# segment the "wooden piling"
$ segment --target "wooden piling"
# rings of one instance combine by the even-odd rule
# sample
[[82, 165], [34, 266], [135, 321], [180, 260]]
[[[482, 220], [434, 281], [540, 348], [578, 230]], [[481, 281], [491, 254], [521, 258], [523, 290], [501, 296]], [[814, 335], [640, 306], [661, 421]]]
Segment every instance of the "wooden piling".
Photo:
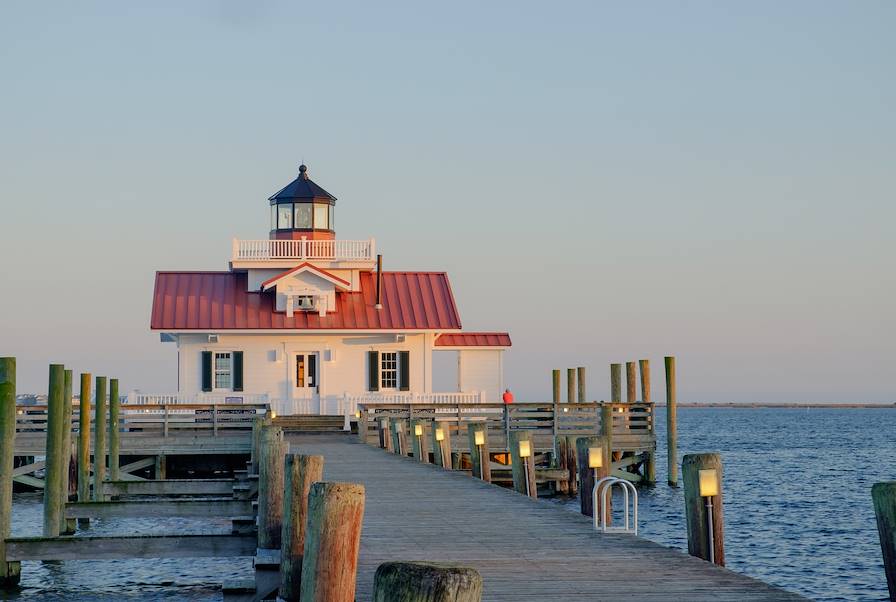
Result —
[[392, 444], [393, 452], [403, 457], [408, 457], [407, 435], [404, 420], [394, 420], [392, 423]]
[[65, 370], [63, 364], [51, 364], [49, 368], [49, 385], [47, 407], [46, 446], [46, 461], [43, 497], [44, 502], [43, 511], [43, 536], [48, 537], [57, 537], [60, 533], [60, 519], [64, 511], [64, 503], [62, 495], [63, 442], [64, 398]]
[[709, 498], [712, 508], [712, 538], [715, 564], [725, 566], [724, 549], [722, 467], [721, 455], [717, 453], [685, 454], [682, 464], [682, 475], [684, 483], [685, 510], [686, 514], [689, 554], [710, 561], [710, 530], [707, 506], [707, 499], [700, 497], [700, 470], [713, 470], [717, 471], [718, 494]]
[[[608, 438], [604, 436], [595, 437], [580, 437], [577, 441], [576, 451], [579, 474], [580, 511], [585, 516], [594, 516], [593, 499], [593, 491], [595, 483], [595, 469], [589, 467], [589, 449], [595, 447], [602, 448], [603, 466], [596, 470], [598, 480], [611, 475], [611, 456]], [[611, 517], [611, 504], [605, 510], [609, 525]]]
[[248, 469], [248, 474], [253, 475], [257, 475], [259, 470], [259, 442], [261, 429], [270, 419], [265, 415], [255, 415], [252, 424], [250, 459]]
[[[429, 463], [429, 454], [426, 441], [426, 425], [424, 420], [412, 420], [410, 428], [410, 436], [412, 440], [412, 455], [419, 461], [425, 463]], [[422, 433], [418, 436], [416, 433], [418, 425]]]
[[555, 404], [561, 403], [561, 371], [558, 369], [554, 369], [552, 372], [552, 380], [553, 402]]
[[[533, 498], [537, 498], [537, 486], [535, 478], [535, 453], [534, 442], [529, 431], [519, 430], [511, 432], [509, 448], [514, 489], [518, 492]], [[528, 442], [529, 456], [522, 459], [520, 451], [520, 442]]]
[[[87, 502], [90, 498], [90, 440], [91, 422], [90, 411], [91, 383], [92, 375], [88, 373], [81, 373], [80, 379], [79, 424], [78, 459], [78, 502]], [[78, 519], [79, 524], [89, 524], [89, 519]]]
[[610, 401], [617, 403], [621, 402], [621, 374], [622, 364], [611, 364], [610, 368], [611, 370], [611, 392]]
[[566, 399], [567, 403], [574, 403], [576, 396], [576, 368], [567, 368], [567, 395]]
[[[449, 425], [432, 419], [431, 426], [431, 442], [433, 450], [433, 463], [448, 470], [452, 470], [450, 431]], [[438, 440], [437, 436], [440, 432], [442, 436], [442, 441]]]
[[677, 403], [676, 380], [676, 366], [675, 357], [667, 355], [664, 359], [666, 390], [666, 420], [667, 442], [667, 460], [668, 482], [669, 486], [677, 486], [678, 481], [677, 460]]
[[[472, 476], [483, 480], [487, 482], [491, 482], [489, 441], [487, 423], [483, 422], [473, 422], [468, 424], [467, 428], [471, 462], [472, 466]], [[477, 446], [475, 442], [475, 436], [476, 432], [483, 432], [483, 444]]]
[[566, 436], [566, 461], [568, 492], [571, 495], [576, 495], [579, 490], [578, 478], [577, 443], [579, 436]]
[[885, 574], [889, 590], [890, 600], [896, 602], [896, 481], [880, 482], [873, 485], [871, 493], [876, 518]]
[[626, 370], [626, 403], [635, 403], [637, 399], [637, 395], [636, 391], [637, 387], [636, 372], [636, 363], [632, 361], [633, 362], [626, 362], [625, 366]]
[[120, 412], [119, 381], [116, 377], [109, 379], [109, 421], [108, 425], [109, 431], [109, 470], [110, 480], [115, 481], [120, 480]]
[[390, 452], [392, 451], [392, 438], [389, 418], [381, 418], [377, 420], [377, 429], [379, 441], [379, 446], [383, 449]]
[[578, 403], [586, 403], [586, 367], [577, 367], [577, 399]]
[[7, 562], [6, 546], [5, 539], [11, 536], [12, 493], [14, 462], [14, 448], [16, 429], [16, 359], [12, 357], [0, 357], [0, 588], [11, 589], [18, 585], [21, 571], [19, 562]]
[[307, 528], [303, 553], [301, 595], [302, 602], [355, 602], [357, 564], [364, 507], [365, 491], [363, 485], [350, 483], [319, 482], [312, 485], [309, 495]]
[[258, 548], [267, 549], [275, 549], [280, 548], [281, 541], [284, 493], [284, 475], [286, 444], [283, 439], [283, 431], [278, 427], [269, 425], [262, 428], [259, 437], [259, 474], [258, 497]]
[[414, 602], [480, 602], [482, 598], [482, 577], [475, 569], [461, 566], [426, 562], [386, 562], [377, 568], [374, 580], [373, 602], [391, 602], [395, 601]]
[[323, 480], [323, 471], [324, 457], [319, 455], [309, 455], [287, 454], [285, 458], [285, 473], [284, 480], [285, 488], [281, 540], [280, 572], [281, 582], [279, 593], [279, 598], [288, 602], [296, 602], [300, 600], [302, 563], [308, 514], [308, 500], [311, 484]]
[[62, 421], [62, 437], [60, 481], [59, 485], [61, 498], [61, 504], [59, 518], [59, 528], [61, 534], [71, 534], [75, 532], [76, 523], [75, 519], [66, 519], [65, 514], [65, 505], [69, 500], [70, 495], [71, 470], [73, 465], [72, 432], [72, 425], [73, 407], [72, 403], [73, 385], [73, 370], [64, 370], [63, 414]]
[[106, 409], [106, 392], [107, 378], [102, 376], [97, 376], [95, 380], [94, 425], [94, 450], [93, 454], [94, 462], [93, 495], [93, 501], [105, 501], [102, 484], [105, 480], [106, 470], [106, 438], [107, 432]]
[[166, 455], [162, 454], [158, 454], [155, 458], [154, 465], [154, 478], [157, 480], [167, 480], [167, 459]]
[[[651, 398], [650, 369], [649, 360], [643, 359], [639, 361], [641, 389], [641, 399], [643, 403], [652, 403]], [[644, 481], [648, 484], [655, 484], [656, 480], [656, 444], [654, 440], [653, 448], [648, 450], [648, 456], [644, 470]], [[654, 423], [651, 421], [651, 433], [654, 433]], [[652, 416], [656, 417], [653, 411]]]

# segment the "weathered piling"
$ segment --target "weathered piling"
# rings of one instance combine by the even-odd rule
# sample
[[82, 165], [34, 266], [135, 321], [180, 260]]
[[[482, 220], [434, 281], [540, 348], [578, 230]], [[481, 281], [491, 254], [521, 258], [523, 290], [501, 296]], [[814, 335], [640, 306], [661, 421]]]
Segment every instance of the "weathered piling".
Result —
[[391, 602], [400, 600], [406, 602], [480, 602], [482, 597], [482, 577], [475, 569], [461, 566], [424, 562], [386, 562], [377, 568], [374, 579], [373, 602]]
[[106, 438], [107, 432], [106, 409], [106, 392], [107, 378], [102, 376], [97, 376], [95, 380], [94, 425], [94, 454], [93, 501], [105, 501], [102, 484], [105, 480], [106, 470]]
[[610, 401], [617, 403], [621, 402], [621, 374], [622, 364], [611, 364], [610, 368], [611, 376], [611, 392]]
[[889, 590], [890, 600], [896, 602], [896, 481], [877, 483], [873, 485], [871, 494], [876, 518], [885, 574]]
[[586, 367], [577, 367], [577, 399], [578, 403], [586, 403]]
[[[90, 407], [91, 383], [92, 375], [88, 373], [81, 373], [80, 379], [79, 424], [78, 459], [78, 502], [87, 502], [90, 498], [90, 434], [91, 426]], [[89, 524], [89, 519], [78, 519], [79, 524]]]
[[57, 537], [60, 533], [60, 518], [64, 511], [64, 502], [62, 498], [62, 484], [63, 450], [64, 390], [65, 372], [63, 364], [51, 364], [49, 368], [49, 384], [47, 406], [46, 445], [46, 460], [43, 498], [44, 502], [43, 511], [43, 536], [48, 537]]
[[262, 429], [265, 425], [270, 423], [270, 418], [266, 415], [262, 416], [256, 415], [253, 419], [252, 426], [250, 456], [248, 474], [257, 475], [259, 471], [259, 450], [260, 434]]
[[167, 456], [164, 454], [159, 454], [155, 456], [154, 465], [154, 478], [157, 480], [167, 480]]
[[267, 549], [278, 549], [281, 543], [284, 489], [284, 473], [286, 446], [281, 428], [269, 425], [262, 428], [259, 437], [259, 474], [258, 497], [258, 548]]
[[720, 454], [716, 453], [686, 454], [682, 463], [682, 475], [684, 483], [685, 510], [686, 514], [688, 539], [688, 552], [692, 555], [714, 563], [721, 566], [725, 566], [722, 491], [722, 463]]
[[284, 480], [285, 488], [281, 540], [280, 572], [281, 582], [278, 597], [288, 602], [295, 602], [300, 599], [301, 585], [302, 557], [304, 547], [308, 514], [308, 500], [311, 484], [323, 480], [323, 471], [324, 457], [319, 455], [309, 455], [287, 454], [285, 458], [285, 473]]
[[63, 414], [62, 423], [62, 437], [60, 481], [59, 485], [61, 498], [61, 504], [59, 516], [59, 528], [61, 534], [74, 534], [76, 523], [75, 519], [65, 519], [65, 504], [69, 501], [71, 473], [73, 463], [72, 442], [72, 427], [73, 405], [72, 401], [73, 387], [73, 370], [64, 370]]
[[447, 424], [444, 425], [433, 419], [431, 425], [431, 433], [433, 453], [433, 463], [448, 470], [452, 470], [451, 453], [450, 430]]
[[632, 361], [625, 363], [626, 375], [626, 403], [635, 403], [637, 399], [637, 394], [636, 363]]
[[534, 466], [535, 456], [534, 444], [528, 431], [511, 431], [509, 450], [510, 451], [513, 486], [516, 491], [537, 499], [537, 489]]
[[571, 495], [576, 495], [579, 489], [577, 478], [578, 473], [577, 450], [576, 452], [578, 436], [565, 436], [566, 443], [565, 447], [566, 451], [566, 457], [565, 464], [567, 472], [567, 492]]
[[[608, 439], [604, 436], [582, 437], [578, 439], [576, 448], [579, 471], [578, 475], [580, 486], [580, 510], [583, 515], [594, 516], [593, 497], [593, 491], [596, 481], [610, 475], [611, 459]], [[605, 509], [609, 523], [611, 516], [610, 505]], [[600, 449], [599, 454], [588, 451], [592, 449]], [[596, 462], [592, 460], [599, 460], [600, 466], [591, 466]]]
[[14, 463], [14, 447], [16, 428], [16, 361], [15, 357], [0, 357], [0, 587], [7, 589], [16, 587], [20, 579], [20, 562], [7, 562], [5, 539], [11, 535], [12, 491]]
[[390, 423], [389, 418], [380, 418], [377, 422], [378, 435], [379, 441], [379, 446], [386, 451], [392, 451], [392, 441]]
[[109, 421], [108, 425], [109, 431], [109, 470], [110, 480], [115, 481], [120, 480], [120, 412], [119, 381], [116, 377], [109, 379]]
[[561, 402], [561, 371], [558, 369], [553, 369], [552, 372], [552, 381], [553, 403], [557, 404]]
[[[643, 403], [651, 403], [651, 395], [650, 372], [649, 360], [643, 359], [639, 361], [641, 389], [641, 398]], [[648, 450], [648, 457], [644, 471], [644, 477], [647, 484], [654, 484], [656, 481], [656, 458], [655, 441], [653, 448]]]
[[392, 444], [393, 452], [403, 457], [407, 457], [408, 455], [407, 435], [404, 420], [394, 420], [392, 423]]
[[467, 428], [472, 469], [472, 476], [483, 480], [491, 483], [489, 439], [487, 427], [487, 423], [481, 422], [474, 422], [468, 424]]
[[671, 356], [664, 357], [666, 392], [666, 416], [668, 484], [676, 487], [678, 482], [677, 465], [677, 405], [676, 382], [676, 368], [675, 357]]
[[567, 395], [566, 399], [567, 403], [574, 403], [576, 394], [576, 368], [567, 368]]
[[426, 443], [426, 429], [425, 422], [421, 420], [411, 420], [412, 454], [419, 461], [425, 463], [429, 463], [429, 454]]
[[309, 493], [307, 530], [305, 536], [302, 567], [301, 598], [302, 602], [355, 602], [357, 564], [364, 507], [365, 491], [363, 485], [350, 483], [319, 482], [313, 484]]

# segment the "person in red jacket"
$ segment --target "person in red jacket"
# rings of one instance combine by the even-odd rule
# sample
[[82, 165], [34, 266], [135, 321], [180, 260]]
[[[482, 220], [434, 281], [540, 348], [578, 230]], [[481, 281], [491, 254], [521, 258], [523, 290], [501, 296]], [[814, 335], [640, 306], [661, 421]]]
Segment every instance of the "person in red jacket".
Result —
[[508, 387], [503, 394], [502, 398], [504, 403], [507, 404], [513, 403], [514, 399], [514, 397], [512, 393]]

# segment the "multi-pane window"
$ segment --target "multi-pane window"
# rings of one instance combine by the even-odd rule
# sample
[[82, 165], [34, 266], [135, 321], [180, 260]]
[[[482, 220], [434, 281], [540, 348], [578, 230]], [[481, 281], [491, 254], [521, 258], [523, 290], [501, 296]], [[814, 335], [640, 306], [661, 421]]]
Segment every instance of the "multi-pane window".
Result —
[[386, 389], [396, 389], [398, 381], [398, 356], [397, 352], [381, 352], [381, 388]]
[[278, 229], [291, 229], [293, 226], [293, 210], [291, 204], [284, 204], [280, 205], [277, 205], [278, 209]]
[[214, 388], [230, 390], [232, 387], [232, 354], [229, 352], [216, 352], [214, 355]]
[[294, 228], [299, 229], [312, 229], [312, 206], [307, 203], [296, 203], [294, 206], [295, 215]]

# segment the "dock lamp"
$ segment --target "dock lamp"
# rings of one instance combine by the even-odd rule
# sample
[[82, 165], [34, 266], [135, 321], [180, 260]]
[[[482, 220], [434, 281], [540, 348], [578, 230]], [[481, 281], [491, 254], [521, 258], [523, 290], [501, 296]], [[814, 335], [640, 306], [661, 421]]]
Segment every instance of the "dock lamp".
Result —
[[479, 452], [480, 466], [480, 478], [484, 481], [484, 469], [483, 448], [485, 441], [485, 434], [483, 430], [474, 431], [474, 443], [477, 447]]
[[714, 552], [713, 518], [713, 513], [712, 498], [719, 494], [719, 482], [718, 471], [715, 469], [702, 469], [698, 471], [699, 489], [699, 493], [706, 503], [708, 527], [707, 531], [708, 535], [709, 561], [714, 564], [715, 563]]
[[595, 484], [598, 480], [598, 469], [603, 467], [603, 447], [590, 447], [588, 450], [588, 467], [593, 470]]
[[270, 418], [273, 419], [275, 419], [277, 416], [276, 412], [272, 410], [271, 410], [270, 414]]
[[439, 442], [444, 441], [445, 437], [444, 429], [440, 427], [437, 427], [435, 431], [435, 439]]
[[531, 448], [531, 444], [529, 440], [519, 440], [519, 454], [523, 464], [523, 474], [526, 485], [526, 495], [531, 497], [530, 486], [529, 482], [528, 461], [527, 459], [532, 455]]

